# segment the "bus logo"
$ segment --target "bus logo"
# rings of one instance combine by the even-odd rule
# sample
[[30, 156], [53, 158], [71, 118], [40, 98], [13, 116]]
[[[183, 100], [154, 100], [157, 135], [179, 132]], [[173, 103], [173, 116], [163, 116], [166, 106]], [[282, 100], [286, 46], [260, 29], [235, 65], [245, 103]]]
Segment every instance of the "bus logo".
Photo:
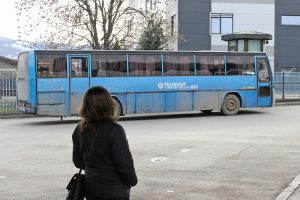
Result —
[[190, 88], [188, 86], [187, 88], [187, 83], [183, 82], [159, 82], [158, 85], [158, 89], [162, 90], [163, 89], [167, 89], [182, 90]]
[[164, 89], [164, 83], [160, 82], [158, 84], [158, 89]]

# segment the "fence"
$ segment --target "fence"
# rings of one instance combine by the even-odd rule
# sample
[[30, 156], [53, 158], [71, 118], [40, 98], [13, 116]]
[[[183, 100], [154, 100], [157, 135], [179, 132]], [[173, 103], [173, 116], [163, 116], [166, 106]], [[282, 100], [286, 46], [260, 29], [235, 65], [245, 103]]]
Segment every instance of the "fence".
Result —
[[[300, 72], [287, 73], [283, 72], [274, 72], [274, 76], [275, 98], [277, 99], [300, 98]], [[16, 87], [16, 73], [10, 73], [0, 72], [0, 113], [13, 113], [17, 112]]]
[[275, 94], [275, 98], [278, 99], [279, 99], [300, 98], [300, 72], [294, 72], [290, 73], [282, 72], [275, 72], [274, 75], [274, 80]]
[[0, 72], [0, 113], [13, 113], [17, 112], [17, 108], [16, 91], [16, 74], [14, 73], [4, 72]]

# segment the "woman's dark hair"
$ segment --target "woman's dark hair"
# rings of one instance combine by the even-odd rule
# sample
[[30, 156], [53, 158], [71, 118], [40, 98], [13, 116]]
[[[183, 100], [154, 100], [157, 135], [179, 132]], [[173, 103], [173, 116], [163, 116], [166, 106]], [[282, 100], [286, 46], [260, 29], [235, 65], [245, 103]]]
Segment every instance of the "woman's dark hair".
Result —
[[80, 123], [80, 131], [83, 131], [87, 129], [93, 132], [95, 132], [99, 123], [115, 122], [116, 120], [114, 116], [114, 110], [115, 106], [113, 101], [110, 95], [107, 90], [103, 87], [99, 86], [94, 86], [96, 87], [91, 87], [85, 94], [84, 96], [82, 105], [79, 112], [80, 116], [83, 118]]

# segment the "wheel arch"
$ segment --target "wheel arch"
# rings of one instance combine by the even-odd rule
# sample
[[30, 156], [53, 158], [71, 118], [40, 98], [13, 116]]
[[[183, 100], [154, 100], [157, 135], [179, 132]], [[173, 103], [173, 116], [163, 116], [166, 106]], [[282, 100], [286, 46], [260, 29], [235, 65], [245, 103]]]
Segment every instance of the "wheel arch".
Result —
[[114, 99], [120, 104], [121, 108], [121, 115], [124, 115], [123, 106], [123, 105], [119, 98], [115, 95], [111, 95], [112, 98]]
[[221, 103], [222, 101], [221, 105], [224, 103], [224, 99], [227, 95], [232, 94], [238, 97], [240, 102], [240, 107], [242, 107], [243, 103], [242, 98], [239, 92], [235, 91], [231, 91], [233, 92], [227, 92], [223, 97]]

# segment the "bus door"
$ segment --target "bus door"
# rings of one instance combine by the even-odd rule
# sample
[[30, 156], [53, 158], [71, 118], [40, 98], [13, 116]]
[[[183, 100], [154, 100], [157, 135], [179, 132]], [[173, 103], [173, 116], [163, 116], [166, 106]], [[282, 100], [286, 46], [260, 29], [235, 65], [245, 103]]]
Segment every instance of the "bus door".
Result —
[[89, 70], [90, 62], [90, 55], [68, 55], [69, 70], [70, 84], [70, 113], [71, 115], [75, 115], [79, 113], [79, 110], [85, 93], [90, 86]]
[[269, 66], [269, 64], [266, 57], [256, 57], [256, 61], [257, 79], [258, 83], [257, 92], [257, 105], [260, 107], [268, 107], [272, 106], [272, 100], [273, 102], [272, 95], [272, 79], [271, 70]]

